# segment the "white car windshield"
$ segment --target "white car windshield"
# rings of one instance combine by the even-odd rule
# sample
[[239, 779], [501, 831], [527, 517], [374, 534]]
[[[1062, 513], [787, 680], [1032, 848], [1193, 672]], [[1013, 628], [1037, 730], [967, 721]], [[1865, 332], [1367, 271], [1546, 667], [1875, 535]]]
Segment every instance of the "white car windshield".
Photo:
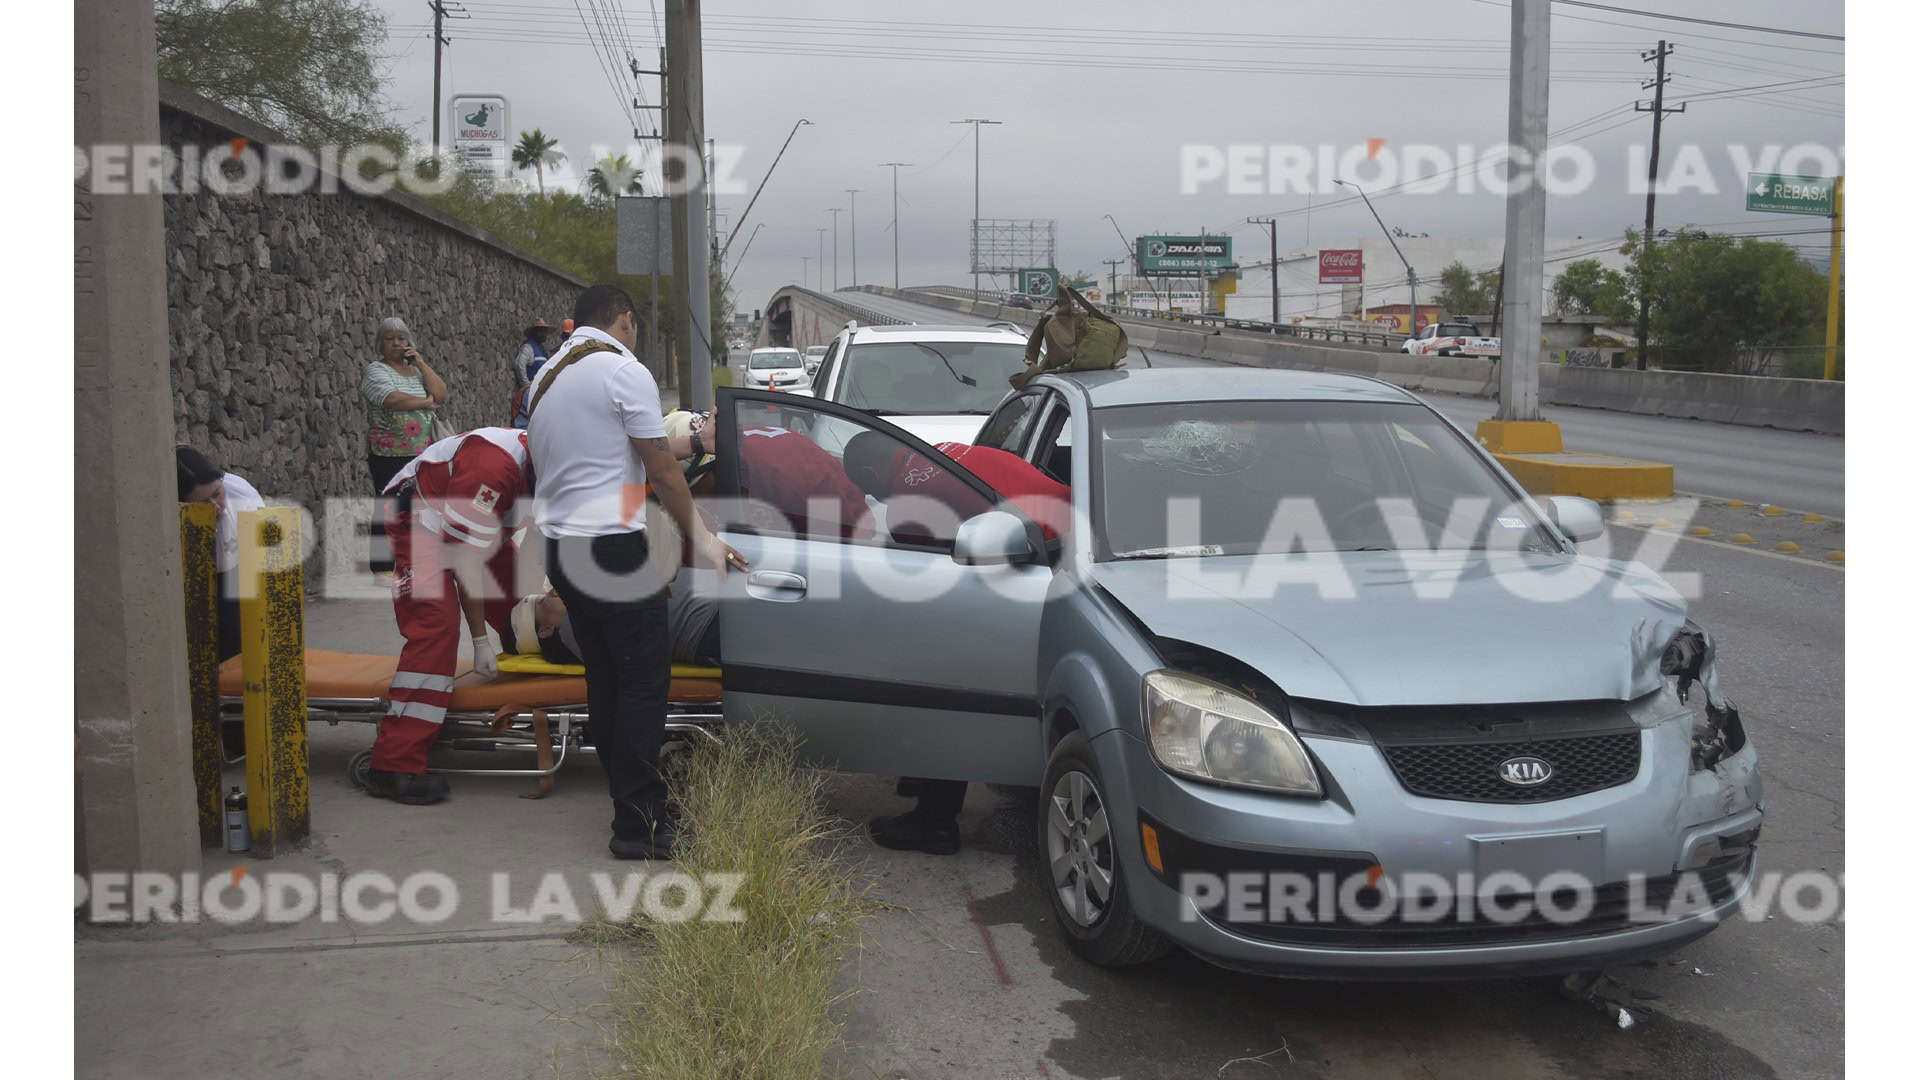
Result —
[[794, 368], [803, 365], [798, 352], [786, 351], [776, 352], [757, 352], [750, 355], [749, 368], [755, 370]]
[[838, 398], [842, 403], [883, 415], [987, 415], [1009, 390], [1008, 377], [1024, 369], [1024, 343], [1015, 341], [948, 341], [918, 342], [892, 341], [855, 345], [847, 350]]
[[1096, 535], [1107, 559], [1328, 551], [1527, 549], [1560, 551], [1551, 533], [1439, 417], [1418, 405], [1365, 402], [1220, 402], [1117, 407], [1096, 410]]

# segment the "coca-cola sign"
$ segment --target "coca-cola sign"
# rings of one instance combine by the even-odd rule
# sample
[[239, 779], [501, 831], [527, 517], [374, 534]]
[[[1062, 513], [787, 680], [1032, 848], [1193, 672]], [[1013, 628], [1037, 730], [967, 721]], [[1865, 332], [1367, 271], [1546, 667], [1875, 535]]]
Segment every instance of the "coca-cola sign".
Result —
[[1360, 283], [1363, 279], [1362, 249], [1322, 249], [1319, 253], [1319, 283], [1326, 284]]

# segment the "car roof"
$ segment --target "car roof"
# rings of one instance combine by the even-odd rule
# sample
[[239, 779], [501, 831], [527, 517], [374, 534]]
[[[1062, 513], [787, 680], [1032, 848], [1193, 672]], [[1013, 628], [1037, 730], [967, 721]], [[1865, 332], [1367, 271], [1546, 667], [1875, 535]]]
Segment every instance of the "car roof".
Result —
[[915, 324], [908, 324], [859, 326], [853, 329], [849, 344], [869, 340], [935, 340], [990, 341], [1015, 339], [1024, 340], [1024, 336], [1004, 328], [984, 325], [938, 324]]
[[768, 347], [757, 347], [751, 350], [752, 353], [796, 353], [799, 351], [791, 347], [770, 346]]
[[1139, 367], [1083, 372], [1049, 373], [1038, 380], [1079, 389], [1093, 408], [1145, 404], [1239, 400], [1296, 400], [1417, 403], [1419, 399], [1399, 387], [1367, 377], [1326, 372], [1217, 365], [1173, 367]]

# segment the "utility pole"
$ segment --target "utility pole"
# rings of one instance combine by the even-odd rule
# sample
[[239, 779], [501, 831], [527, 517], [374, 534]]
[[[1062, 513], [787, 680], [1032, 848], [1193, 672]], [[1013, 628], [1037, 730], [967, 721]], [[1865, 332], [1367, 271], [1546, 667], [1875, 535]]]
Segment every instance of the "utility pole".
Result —
[[970, 226], [969, 242], [970, 262], [973, 273], [973, 290], [977, 297], [979, 286], [978, 224], [980, 219], [980, 129], [982, 125], [997, 125], [1002, 122], [988, 119], [971, 118], [949, 122], [953, 124], [972, 124], [975, 140], [974, 200], [973, 215]]
[[441, 85], [442, 79], [442, 47], [451, 43], [442, 35], [443, 21], [446, 17], [469, 18], [461, 4], [455, 3], [450, 6], [443, 0], [429, 0], [428, 5], [434, 16], [433, 31], [434, 51], [432, 127], [432, 152], [437, 158], [441, 145], [441, 118], [443, 110]]
[[739, 218], [733, 225], [734, 233], [730, 234], [727, 243], [729, 248], [734, 237], [744, 225], [760, 195], [800, 126], [811, 126], [811, 120], [803, 118], [796, 121], [785, 141]]
[[834, 207], [827, 210], [833, 217], [833, 284], [833, 290], [837, 292], [839, 288], [838, 269], [838, 213], [842, 212], [841, 208]]
[[[717, 211], [717, 198], [710, 183], [704, 184], [707, 200], [709, 245], [711, 255], [717, 259], [721, 251], [718, 238]], [[705, 159], [705, 177], [712, 178], [715, 155], [714, 149], [715, 141], [710, 136], [707, 140], [707, 151]]]
[[1152, 279], [1146, 276], [1138, 258], [1138, 253], [1134, 245], [1129, 243], [1124, 232], [1118, 225], [1117, 220], [1110, 214], [1102, 215], [1111, 224], [1129, 257], [1129, 261], [1133, 268], [1134, 276], [1139, 277], [1147, 283], [1151, 294], [1155, 297], [1156, 310], [1160, 305], [1160, 298]]
[[[677, 387], [677, 373], [666, 355], [666, 340], [659, 313], [660, 276], [657, 272], [648, 274], [648, 308], [644, 362], [651, 372], [656, 372], [663, 386]], [[656, 52], [656, 69], [650, 71], [640, 68], [637, 60], [629, 55], [629, 65], [637, 92], [639, 76], [652, 74], [658, 78], [658, 96], [661, 124], [651, 136], [641, 134], [638, 117], [641, 110], [647, 108], [637, 96], [635, 102], [634, 135], [637, 142], [649, 141], [660, 142], [664, 150], [664, 129], [668, 97], [664, 46]], [[661, 156], [662, 183], [664, 188], [664, 151]], [[637, 167], [644, 173], [645, 165], [644, 153]]]
[[1545, 246], [1546, 193], [1540, 163], [1547, 150], [1550, 71], [1550, 0], [1513, 0], [1511, 11], [1510, 88], [1508, 145], [1513, 148], [1508, 165], [1502, 316], [1507, 325], [1498, 366], [1499, 405], [1494, 418], [1495, 422], [1538, 422], [1543, 419], [1539, 407], [1539, 367]]
[[809, 275], [809, 264], [811, 261], [811, 257], [802, 256], [803, 266], [803, 271], [800, 281], [801, 285], [805, 287], [807, 283]]
[[1278, 283], [1277, 219], [1273, 217], [1250, 217], [1246, 219], [1248, 223], [1265, 225], [1269, 234], [1270, 244], [1271, 324], [1277, 326], [1280, 322], [1280, 291]]
[[1653, 89], [1654, 95], [1651, 107], [1636, 101], [1635, 111], [1652, 112], [1653, 122], [1649, 158], [1644, 229], [1641, 239], [1641, 264], [1637, 335], [1638, 339], [1637, 368], [1643, 370], [1648, 367], [1648, 341], [1650, 330], [1650, 293], [1654, 236], [1656, 185], [1660, 155], [1660, 135], [1664, 115], [1671, 112], [1685, 112], [1685, 103], [1671, 109], [1664, 107], [1664, 87], [1670, 77], [1665, 72], [1665, 59], [1674, 49], [1664, 40], [1660, 40], [1655, 50], [1641, 54], [1643, 62], [1651, 60], [1656, 64], [1656, 75], [1651, 81], [1643, 83], [1642, 89]]
[[682, 404], [698, 411], [713, 407], [712, 371], [714, 362], [711, 328], [710, 216], [700, 203], [710, 189], [702, 152], [704, 120], [701, 31], [701, 0], [664, 0], [666, 61], [669, 85], [666, 142], [674, 151], [662, 157], [669, 169], [676, 165], [679, 176], [667, 176], [674, 222], [674, 269], [684, 297], [684, 320], [680, 339], [682, 347]]
[[1834, 210], [1831, 221], [1828, 307], [1824, 339], [1825, 348], [1823, 377], [1828, 381], [1838, 378], [1838, 354], [1841, 323], [1843, 237], [1844, 229], [1844, 176], [1838, 176], [1834, 186]]
[[816, 227], [817, 251], [814, 264], [816, 277], [816, 287], [824, 292], [825, 278], [825, 240], [826, 228]]
[[900, 287], [899, 280], [899, 239], [898, 216], [898, 167], [907, 167], [909, 163], [889, 162], [880, 165], [892, 169], [892, 209], [893, 219], [892, 223], [894, 263], [893, 286], [897, 291]]
[[[1363, 189], [1353, 182], [1335, 178], [1334, 183], [1350, 187], [1360, 194], [1365, 204], [1387, 237], [1396, 255], [1405, 266], [1409, 291], [1409, 337], [1417, 330], [1417, 276], [1410, 263], [1398, 247], [1396, 238], [1380, 218]], [[1517, 11], [1520, 5], [1532, 3], [1546, 4], [1547, 0], [1513, 0]], [[1365, 286], [1363, 281], [1360, 304], [1361, 314], [1365, 315]], [[1542, 114], [1544, 117], [1544, 90], [1542, 96]]]
[[857, 272], [857, 213], [855, 209], [855, 197], [861, 189], [845, 189], [849, 195], [850, 233], [850, 287], [857, 288], [859, 284]]
[[1117, 282], [1117, 267], [1129, 261], [1122, 259], [1108, 259], [1100, 261], [1109, 267], [1109, 305], [1115, 302], [1113, 298], [1118, 295]]

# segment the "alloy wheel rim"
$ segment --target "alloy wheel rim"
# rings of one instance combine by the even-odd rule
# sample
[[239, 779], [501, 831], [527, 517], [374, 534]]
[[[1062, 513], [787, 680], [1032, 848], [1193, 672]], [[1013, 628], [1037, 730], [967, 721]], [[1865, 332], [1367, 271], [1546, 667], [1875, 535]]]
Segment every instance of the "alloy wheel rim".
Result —
[[1062, 910], [1080, 927], [1092, 927], [1102, 919], [1111, 905], [1114, 882], [1114, 856], [1105, 804], [1094, 779], [1084, 772], [1076, 770], [1063, 773], [1049, 793], [1047, 811], [1046, 850], [1056, 898]]

